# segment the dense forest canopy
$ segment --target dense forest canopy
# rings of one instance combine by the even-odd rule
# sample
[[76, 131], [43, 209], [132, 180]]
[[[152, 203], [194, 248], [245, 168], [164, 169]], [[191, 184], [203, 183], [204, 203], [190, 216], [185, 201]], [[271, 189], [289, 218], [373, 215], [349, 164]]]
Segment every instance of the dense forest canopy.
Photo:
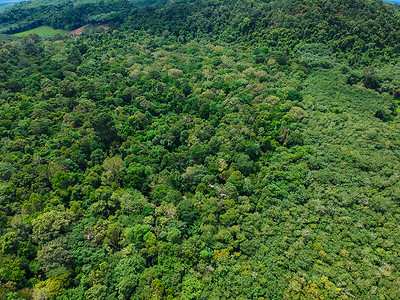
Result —
[[400, 259], [400, 129], [398, 103], [400, 96], [400, 12], [397, 6], [374, 0], [270, 0], [203, 0], [142, 3], [119, 0], [115, 1], [60, 2], [55, 5], [18, 5], [0, 15], [2, 32], [9, 35], [45, 25], [57, 29], [72, 30], [85, 25], [92, 25], [80, 35], [56, 35], [51, 39], [33, 34], [14, 40], [0, 40], [0, 299], [400, 299]]

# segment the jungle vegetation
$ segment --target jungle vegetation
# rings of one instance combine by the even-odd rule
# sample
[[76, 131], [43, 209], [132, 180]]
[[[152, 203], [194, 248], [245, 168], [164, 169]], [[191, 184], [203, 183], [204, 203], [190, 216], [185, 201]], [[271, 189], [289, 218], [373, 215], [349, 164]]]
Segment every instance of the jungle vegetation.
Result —
[[397, 6], [377, 0], [242, 0], [238, 1], [218, 0], [175, 1], [145, 5], [119, 0], [84, 3], [64, 2], [51, 6], [18, 5], [1, 14], [0, 21], [6, 33], [16, 33], [42, 26], [68, 30], [88, 24], [108, 24], [108, 30], [87, 30], [81, 35], [57, 35], [48, 39], [32, 34], [16, 40], [0, 40], [0, 299], [371, 299], [400, 299], [400, 124], [397, 114], [400, 95], [400, 12]]

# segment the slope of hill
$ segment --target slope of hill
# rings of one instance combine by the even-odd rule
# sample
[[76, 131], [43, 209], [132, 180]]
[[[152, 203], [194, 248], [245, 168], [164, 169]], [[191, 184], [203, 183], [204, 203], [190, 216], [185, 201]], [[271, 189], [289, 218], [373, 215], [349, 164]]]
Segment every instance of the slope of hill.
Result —
[[7, 10], [0, 14], [0, 32], [7, 34], [17, 33], [33, 29], [42, 25], [64, 30], [72, 30], [88, 24], [93, 24], [116, 23], [120, 22], [126, 17], [128, 12], [135, 7], [150, 6], [158, 7], [163, 5], [167, 1], [161, 0], [125, 0], [111, 1], [85, 0], [34, 0], [30, 1], [25, 1], [12, 5], [8, 3], [4, 5], [3, 10]]
[[[22, 15], [25, 22], [50, 22], [68, 27], [112, 14], [109, 31], [89, 30], [78, 36], [58, 36], [46, 39], [31, 34], [16, 41], [0, 40], [0, 299], [395, 299], [399, 299], [400, 145], [400, 127], [397, 104], [400, 97], [400, 76], [399, 51], [400, 22], [398, 6], [367, 0], [341, 1], [251, 1], [206, 0], [200, 1], [171, 1], [159, 7], [136, 7], [126, 1], [46, 7], [16, 8], [0, 17], [10, 25]], [[66, 13], [80, 12], [73, 21], [67, 21]], [[51, 21], [42, 17], [59, 10]]]
[[11, 8], [0, 15], [0, 33], [13, 34], [33, 29], [42, 26], [49, 26], [55, 29], [72, 30], [88, 24], [103, 24], [109, 22], [118, 22], [122, 21], [133, 7], [128, 1], [122, 0], [118, 1], [108, 1], [100, 3], [96, 1], [72, 2], [65, 2], [46, 4], [42, 1], [34, 2], [25, 2], [15, 5]]
[[3, 0], [1, 1], [0, 2], [0, 13], [6, 10], [11, 7], [15, 4], [21, 1], [15, 0], [16, 1], [10, 0]]

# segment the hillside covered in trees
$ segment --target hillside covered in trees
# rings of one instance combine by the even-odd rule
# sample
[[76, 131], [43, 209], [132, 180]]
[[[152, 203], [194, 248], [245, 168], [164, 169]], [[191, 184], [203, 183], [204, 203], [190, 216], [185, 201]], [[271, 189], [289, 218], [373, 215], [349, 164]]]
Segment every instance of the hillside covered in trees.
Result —
[[0, 14], [0, 22], [5, 34], [12, 34], [44, 25], [68, 31], [87, 24], [108, 26], [107, 31], [90, 30], [80, 35], [59, 35], [46, 39], [31, 35], [13, 40], [0, 40], [0, 299], [400, 299], [400, 129], [398, 103], [400, 96], [400, 11], [397, 6], [377, 0], [340, 1], [336, 0], [219, 0], [131, 2], [119, 1], [62, 2], [52, 5], [20, 4]]

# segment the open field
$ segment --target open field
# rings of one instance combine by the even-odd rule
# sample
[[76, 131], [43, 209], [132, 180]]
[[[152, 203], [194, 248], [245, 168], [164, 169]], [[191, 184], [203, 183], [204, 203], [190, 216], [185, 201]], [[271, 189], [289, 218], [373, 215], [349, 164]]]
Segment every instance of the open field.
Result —
[[69, 33], [67, 32], [69, 31], [61, 30], [57, 30], [52, 28], [48, 26], [43, 26], [30, 30], [26, 31], [15, 34], [13, 35], [20, 37], [24, 37], [29, 35], [30, 34], [36, 34], [42, 37], [53, 37], [57, 34], [61, 34], [61, 35]]

